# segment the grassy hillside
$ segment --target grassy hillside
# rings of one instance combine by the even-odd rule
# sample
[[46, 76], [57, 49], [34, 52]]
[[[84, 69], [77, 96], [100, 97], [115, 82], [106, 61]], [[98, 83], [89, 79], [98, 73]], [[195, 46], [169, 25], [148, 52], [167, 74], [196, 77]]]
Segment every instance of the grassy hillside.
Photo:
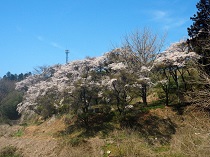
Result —
[[209, 117], [201, 111], [192, 111], [189, 109], [185, 111], [183, 115], [179, 115], [171, 108], [165, 107], [161, 108], [153, 109], [138, 116], [135, 126], [134, 128], [123, 126], [119, 123], [113, 124], [112, 120], [106, 123], [106, 129], [98, 127], [87, 130], [78, 126], [76, 127], [74, 123], [74, 119], [70, 122], [70, 116], [53, 117], [43, 122], [39, 119], [35, 125], [35, 123], [22, 126], [12, 126], [2, 125], [0, 130], [0, 142], [1, 154], [5, 152], [15, 148], [15, 153], [24, 156], [49, 156], [96, 157], [103, 156], [101, 157], [112, 156], [120, 157], [123, 156], [131, 157], [142, 156], [161, 156], [159, 157], [168, 156], [180, 157], [191, 156], [202, 156], [204, 157], [209, 155], [210, 151], [208, 147], [210, 140], [209, 132], [210, 126]]

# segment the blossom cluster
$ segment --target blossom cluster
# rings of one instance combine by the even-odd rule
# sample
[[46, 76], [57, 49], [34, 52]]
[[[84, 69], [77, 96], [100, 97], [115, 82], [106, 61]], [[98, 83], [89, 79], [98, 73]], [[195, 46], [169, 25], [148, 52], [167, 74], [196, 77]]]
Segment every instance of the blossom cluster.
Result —
[[201, 56], [198, 55], [194, 52], [188, 52], [188, 47], [186, 43], [187, 42], [182, 41], [180, 42], [172, 44], [168, 49], [159, 54], [154, 62], [154, 67], [174, 67], [172, 66], [181, 67], [179, 68], [186, 66], [187, 62], [193, 59], [197, 59]]
[[[92, 58], [88, 58], [81, 60], [74, 61], [64, 65], [56, 65], [49, 68], [52, 73], [46, 77], [43, 73], [35, 75], [31, 75], [24, 80], [16, 84], [16, 90], [20, 90], [25, 92], [23, 101], [18, 105], [17, 110], [20, 113], [25, 113], [29, 112], [35, 108], [36, 108], [37, 104], [36, 100], [41, 96], [44, 96], [47, 92], [51, 91], [60, 92], [60, 93], [66, 90], [71, 94], [75, 89], [75, 83], [80, 82], [80, 86], [86, 86], [90, 87], [97, 86], [111, 86], [112, 79], [108, 76], [104, 76], [103, 80], [94, 81], [92, 77], [89, 73], [96, 71], [100, 68], [109, 69], [112, 71], [120, 70], [121, 69], [125, 69], [126, 67], [122, 62], [116, 63], [111, 63], [107, 65], [108, 59], [112, 52], [107, 52], [103, 56]], [[86, 72], [89, 76], [85, 77], [84, 76]]]
[[[200, 57], [193, 52], [188, 52], [187, 44], [183, 42], [179, 42], [171, 45], [167, 50], [157, 56], [153, 66], [148, 68], [146, 65], [137, 68], [134, 66], [136, 65], [130, 66], [133, 61], [133, 57], [125, 53], [130, 53], [130, 52], [121, 48], [106, 53], [100, 57], [88, 58], [81, 60], [74, 61], [64, 65], [55, 65], [47, 68], [44, 72], [40, 74], [32, 75], [21, 81], [16, 84], [16, 89], [20, 90], [25, 92], [23, 100], [17, 107], [18, 112], [22, 114], [31, 112], [35, 109], [38, 104], [37, 99], [43, 96], [52, 91], [58, 93], [62, 93], [66, 92], [71, 95], [73, 93], [79, 88], [86, 88], [93, 93], [99, 97], [105, 99], [108, 101], [112, 100], [109, 97], [105, 96], [106, 90], [112, 91], [117, 91], [120, 97], [120, 92], [126, 93], [125, 101], [129, 102], [133, 98], [132, 93], [134, 91], [143, 91], [138, 89], [144, 88], [153, 84], [149, 76], [151, 72], [152, 67], [154, 67], [165, 66], [163, 67], [171, 66], [184, 67], [189, 60], [198, 58]], [[61, 97], [59, 103], [55, 104], [55, 106], [62, 105], [65, 100]], [[162, 83], [164, 84], [167, 82], [163, 81]], [[98, 90], [96, 92], [92, 90]], [[131, 67], [135, 67], [132, 69]]]

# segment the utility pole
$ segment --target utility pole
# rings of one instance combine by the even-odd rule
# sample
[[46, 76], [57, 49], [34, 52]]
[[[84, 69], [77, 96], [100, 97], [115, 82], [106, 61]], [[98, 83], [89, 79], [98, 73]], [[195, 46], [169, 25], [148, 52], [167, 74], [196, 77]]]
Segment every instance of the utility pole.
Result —
[[68, 62], [68, 58], [69, 50], [65, 50], [66, 56], [66, 65]]

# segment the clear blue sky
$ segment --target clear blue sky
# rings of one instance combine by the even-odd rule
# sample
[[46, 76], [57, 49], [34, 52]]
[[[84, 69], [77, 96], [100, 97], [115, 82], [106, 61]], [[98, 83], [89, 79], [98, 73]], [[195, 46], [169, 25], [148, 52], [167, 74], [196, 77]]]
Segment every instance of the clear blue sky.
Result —
[[87, 56], [99, 56], [113, 48], [112, 45], [120, 45], [124, 35], [130, 32], [147, 27], [151, 28], [155, 32], [162, 33], [167, 32], [166, 46], [187, 36], [187, 29], [192, 23], [190, 17], [197, 11], [196, 6], [197, 0], [0, 0], [0, 49], [0, 78], [7, 72], [18, 73], [33, 72], [34, 67], [45, 65], [65, 64], [65, 49], [70, 49], [69, 60], [83, 59]]

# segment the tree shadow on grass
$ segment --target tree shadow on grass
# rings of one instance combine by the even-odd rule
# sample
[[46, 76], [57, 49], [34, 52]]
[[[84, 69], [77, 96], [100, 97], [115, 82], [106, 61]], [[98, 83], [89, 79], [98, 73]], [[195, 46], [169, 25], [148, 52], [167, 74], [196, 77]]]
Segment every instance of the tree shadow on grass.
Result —
[[179, 115], [183, 115], [184, 111], [185, 111], [186, 107], [192, 105], [191, 103], [187, 102], [182, 102], [174, 104], [173, 104], [169, 107], [172, 107], [173, 111], [174, 111]]
[[164, 144], [168, 144], [169, 143], [171, 139], [173, 134], [175, 134], [177, 125], [170, 120], [172, 119], [168, 118], [164, 119], [157, 116], [152, 115], [148, 113], [143, 113], [137, 116], [135, 115], [130, 117], [123, 121], [122, 121], [121, 125], [124, 127], [132, 128], [133, 129], [141, 134], [149, 144], [154, 144], [158, 143], [162, 145]]
[[72, 134], [76, 132], [80, 132], [81, 133], [77, 136], [85, 138], [94, 137], [99, 134], [100, 136], [105, 137], [112, 131], [114, 130], [114, 126], [110, 122], [112, 119], [114, 115], [112, 113], [110, 114], [101, 113], [99, 114], [92, 114], [89, 118], [88, 126], [84, 124], [82, 120], [78, 118], [78, 119], [75, 120], [74, 124], [69, 125], [65, 130], [60, 132], [60, 135], [68, 135]]
[[[172, 122], [170, 118], [164, 118], [156, 116], [151, 114], [147, 111], [143, 112], [137, 111], [139, 112], [131, 112], [126, 114], [121, 117], [117, 117], [119, 123], [122, 129], [125, 128], [129, 128], [138, 132], [148, 143], [152, 145], [157, 143], [162, 145], [167, 144], [169, 143], [172, 137], [172, 135], [176, 133], [176, 124]], [[102, 114], [96, 114], [92, 115], [89, 119], [89, 123], [88, 127], [83, 124], [80, 119], [78, 119], [64, 131], [60, 132], [60, 134], [65, 135], [72, 135], [77, 134], [74, 137], [83, 139], [91, 137], [94, 137], [98, 135], [102, 137], [105, 137], [116, 128], [116, 122], [113, 122], [113, 118], [116, 118], [116, 115], [113, 113], [109, 114], [105, 114], [101, 113]]]

